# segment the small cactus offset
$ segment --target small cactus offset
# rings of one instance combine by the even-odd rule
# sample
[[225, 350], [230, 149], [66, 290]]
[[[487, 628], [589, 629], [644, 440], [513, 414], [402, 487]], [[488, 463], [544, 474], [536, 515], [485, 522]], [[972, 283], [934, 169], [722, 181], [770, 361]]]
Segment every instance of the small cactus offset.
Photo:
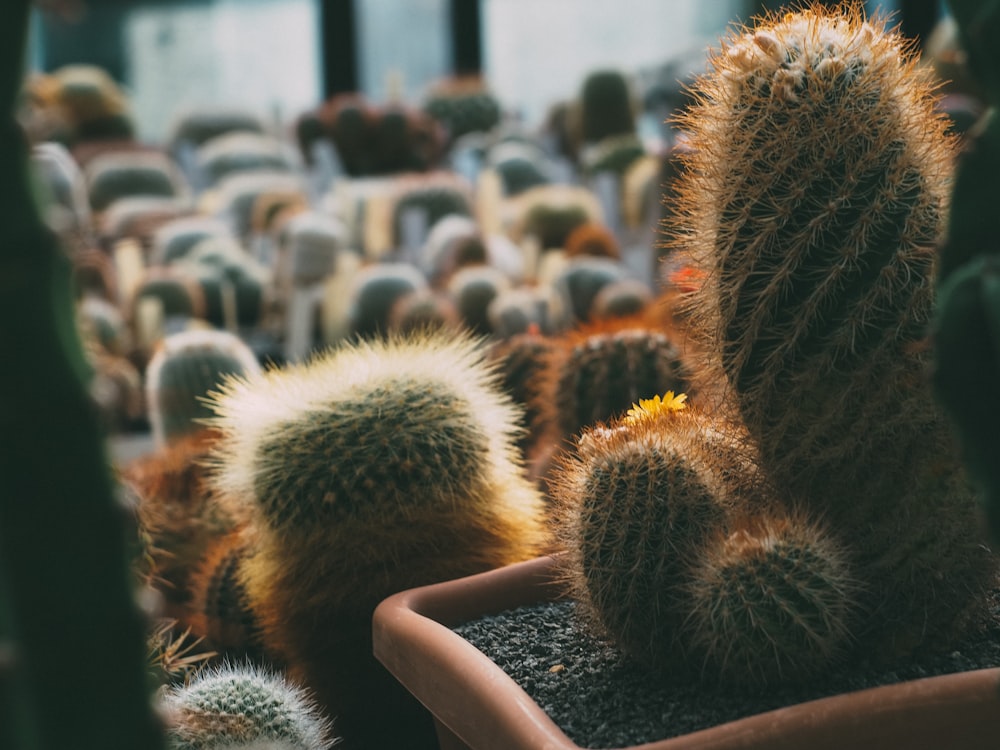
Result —
[[205, 400], [209, 392], [218, 388], [227, 376], [238, 375], [249, 377], [260, 373], [261, 367], [251, 349], [238, 337], [225, 331], [210, 329], [192, 329], [167, 336], [160, 343], [146, 369], [146, 392], [150, 423], [155, 442], [161, 448], [176, 438], [202, 429], [201, 420], [213, 414]]
[[755, 685], [807, 679], [820, 673], [848, 650], [857, 614], [856, 584], [844, 549], [825, 530], [800, 518], [778, 515], [759, 519], [700, 549], [690, 570], [685, 597], [691, 612], [684, 625], [685, 641], [695, 662], [709, 666], [721, 681]]
[[160, 701], [167, 724], [167, 747], [171, 750], [207, 750], [269, 748], [276, 750], [326, 750], [334, 745], [331, 723], [307, 692], [276, 673], [255, 667], [228, 665], [203, 671], [189, 684], [167, 690]]
[[814, 5], [798, 13], [763, 18], [755, 29], [736, 35], [712, 61], [696, 103], [681, 119], [692, 147], [677, 186], [681, 216], [676, 240], [705, 277], [690, 317], [702, 333], [701, 348], [719, 368], [774, 485], [806, 506], [812, 518], [822, 518], [847, 543], [865, 581], [865, 605], [884, 614], [861, 623], [868, 647], [904, 652], [933, 634], [947, 637], [975, 604], [995, 565], [976, 536], [973, 494], [964, 477], [946, 424], [927, 383], [936, 244], [943, 233], [954, 150], [944, 117], [935, 111], [931, 83], [897, 34], [886, 31], [884, 22], [864, 20], [859, 4], [841, 12]]
[[[546, 545], [542, 499], [526, 478], [512, 441], [517, 429], [517, 409], [502, 392], [479, 344], [463, 335], [431, 334], [346, 345], [301, 366], [266, 373], [261, 380], [230, 381], [216, 402], [216, 424], [224, 435], [217, 454], [216, 488], [249, 515], [258, 536], [253, 557], [242, 567], [241, 578], [262, 628], [266, 650], [276, 652], [342, 723], [342, 734], [373, 746], [391, 746], [385, 734], [426, 731], [413, 724], [424, 720], [412, 700], [381, 671], [371, 656], [370, 615], [385, 596], [410, 587], [482, 571], [537, 555]], [[400, 711], [396, 727], [367, 714], [390, 700]]]

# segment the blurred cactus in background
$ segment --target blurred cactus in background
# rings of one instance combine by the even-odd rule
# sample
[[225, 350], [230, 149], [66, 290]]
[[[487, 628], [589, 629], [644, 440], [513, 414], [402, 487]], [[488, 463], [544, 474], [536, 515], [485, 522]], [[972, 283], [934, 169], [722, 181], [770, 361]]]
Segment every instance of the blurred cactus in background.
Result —
[[1000, 6], [975, 0], [950, 0], [949, 4], [958, 26], [958, 36], [967, 58], [967, 69], [991, 108], [973, 130], [959, 159], [947, 234], [943, 243], [937, 280], [938, 298], [933, 337], [935, 394], [948, 411], [960, 441], [964, 461], [981, 494], [993, 541], [1000, 545], [1000, 436], [994, 424], [1000, 416], [1000, 396], [996, 390], [1000, 341], [1000, 220], [995, 209], [1000, 173], [1000, 124], [996, 109], [1000, 101], [1000, 61], [995, 42], [1000, 29]]
[[500, 104], [495, 96], [490, 93], [479, 78], [452, 78], [437, 83], [427, 92], [422, 105], [423, 111], [443, 126], [451, 143], [469, 133], [488, 132], [500, 124], [502, 113]]
[[[0, 143], [0, 193], [4, 200], [4, 219], [0, 224], [0, 262], [5, 289], [0, 302], [5, 320], [21, 322], [0, 328], [3, 350], [18, 353], [3, 370], [3, 392], [8, 395], [0, 415], [0, 558], [0, 621], [5, 649], [5, 689], [0, 692], [3, 745], [26, 750], [53, 750], [72, 747], [82, 750], [155, 750], [163, 746], [162, 731], [152, 711], [146, 680], [144, 620], [134, 599], [134, 584], [126, 563], [125, 515], [117, 501], [97, 416], [86, 390], [88, 373], [74, 319], [71, 265], [54, 234], [45, 225], [30, 180], [26, 138], [14, 121], [14, 105], [23, 78], [31, 3], [16, 1], [5, 5], [5, 21], [0, 32], [0, 101], [6, 125]], [[67, 665], [88, 676], [86, 690], [67, 678]]]
[[194, 329], [169, 335], [160, 341], [148, 364], [145, 375], [145, 383], [150, 424], [154, 440], [159, 448], [178, 438], [203, 429], [202, 421], [213, 413], [206, 403], [207, 395], [220, 388], [228, 376], [254, 377], [262, 372], [261, 368], [252, 350], [237, 336], [225, 331], [213, 329]]

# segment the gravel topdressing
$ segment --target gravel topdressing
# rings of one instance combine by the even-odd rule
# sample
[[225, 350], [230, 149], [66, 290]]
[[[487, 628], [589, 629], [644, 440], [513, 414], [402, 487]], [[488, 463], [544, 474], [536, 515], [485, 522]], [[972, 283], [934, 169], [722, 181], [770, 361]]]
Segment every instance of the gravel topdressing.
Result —
[[1000, 665], [1000, 590], [992, 595], [992, 617], [958, 648], [948, 653], [923, 654], [891, 669], [859, 666], [826, 674], [821, 682], [751, 692], [692, 684], [666, 684], [663, 676], [628, 660], [613, 645], [591, 633], [576, 612], [576, 603], [567, 601], [537, 604], [477, 620], [453, 629], [483, 652], [523, 688], [575, 744], [585, 748], [621, 748], [674, 737], [769, 710], [835, 694], [912, 679]]

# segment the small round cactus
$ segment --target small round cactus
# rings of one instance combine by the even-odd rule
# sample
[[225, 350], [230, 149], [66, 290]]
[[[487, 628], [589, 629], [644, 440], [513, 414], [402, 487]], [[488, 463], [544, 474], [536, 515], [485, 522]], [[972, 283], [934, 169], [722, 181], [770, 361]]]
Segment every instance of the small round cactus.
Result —
[[167, 746], [172, 750], [222, 750], [226, 749], [325, 750], [333, 745], [331, 722], [322, 713], [308, 693], [278, 674], [254, 667], [226, 665], [204, 671], [186, 686], [169, 689], [160, 700], [166, 718]]
[[225, 331], [210, 329], [192, 329], [172, 334], [162, 339], [149, 362], [146, 372], [146, 392], [150, 423], [155, 442], [160, 448], [180, 436], [197, 431], [201, 426], [201, 421], [212, 413], [205, 400], [210, 392], [220, 387], [226, 377], [232, 375], [252, 376], [261, 372], [261, 367], [252, 350], [238, 337]]
[[684, 627], [691, 640], [687, 645], [697, 660], [710, 666], [720, 680], [755, 685], [781, 681], [806, 679], [829, 667], [835, 658], [848, 649], [857, 609], [854, 593], [857, 587], [843, 548], [819, 527], [795, 518], [777, 517], [760, 519], [754, 524], [731, 533], [724, 540], [702, 547], [694, 563], [685, 597], [690, 603], [690, 616]]

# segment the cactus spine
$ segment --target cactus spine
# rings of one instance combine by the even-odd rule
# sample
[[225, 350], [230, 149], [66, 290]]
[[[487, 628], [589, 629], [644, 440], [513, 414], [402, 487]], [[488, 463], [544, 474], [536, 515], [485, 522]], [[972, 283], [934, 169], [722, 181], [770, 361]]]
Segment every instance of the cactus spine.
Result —
[[943, 117], [934, 112], [930, 84], [896, 35], [885, 31], [884, 23], [864, 21], [859, 5], [841, 14], [817, 5], [799, 13], [765, 18], [757, 29], [733, 38], [701, 81], [699, 102], [682, 118], [693, 145], [678, 187], [684, 218], [680, 241], [707, 275], [695, 310], [706, 335], [704, 345], [722, 370], [771, 480], [837, 529], [865, 570], [867, 605], [881, 614], [865, 622], [904, 650], [928, 634], [948, 629], [976, 598], [992, 567], [972, 527], [971, 499], [941, 417], [924, 383], [929, 357], [925, 341], [933, 300], [934, 247], [942, 232], [953, 149]]
[[[501, 391], [478, 343], [461, 335], [431, 334], [346, 345], [302, 366], [269, 372], [256, 381], [231, 381], [216, 403], [217, 425], [223, 433], [214, 484], [224, 497], [241, 500], [259, 536], [255, 553], [242, 569], [242, 579], [260, 622], [267, 650], [277, 652], [340, 720], [343, 734], [377, 746], [390, 746], [384, 733], [427, 731], [413, 725], [427, 719], [371, 659], [370, 620], [373, 609], [386, 595], [409, 587], [480, 571], [539, 554], [545, 543], [542, 499], [524, 477], [513, 443], [518, 411]], [[392, 700], [400, 710], [398, 725], [391, 727], [367, 712]]]
[[171, 750], [220, 750], [224, 748], [274, 748], [278, 750], [325, 750], [333, 745], [330, 721], [324, 716], [308, 693], [276, 674], [252, 667], [223, 666], [202, 673], [188, 685], [169, 689], [161, 700], [167, 720], [168, 746]]

